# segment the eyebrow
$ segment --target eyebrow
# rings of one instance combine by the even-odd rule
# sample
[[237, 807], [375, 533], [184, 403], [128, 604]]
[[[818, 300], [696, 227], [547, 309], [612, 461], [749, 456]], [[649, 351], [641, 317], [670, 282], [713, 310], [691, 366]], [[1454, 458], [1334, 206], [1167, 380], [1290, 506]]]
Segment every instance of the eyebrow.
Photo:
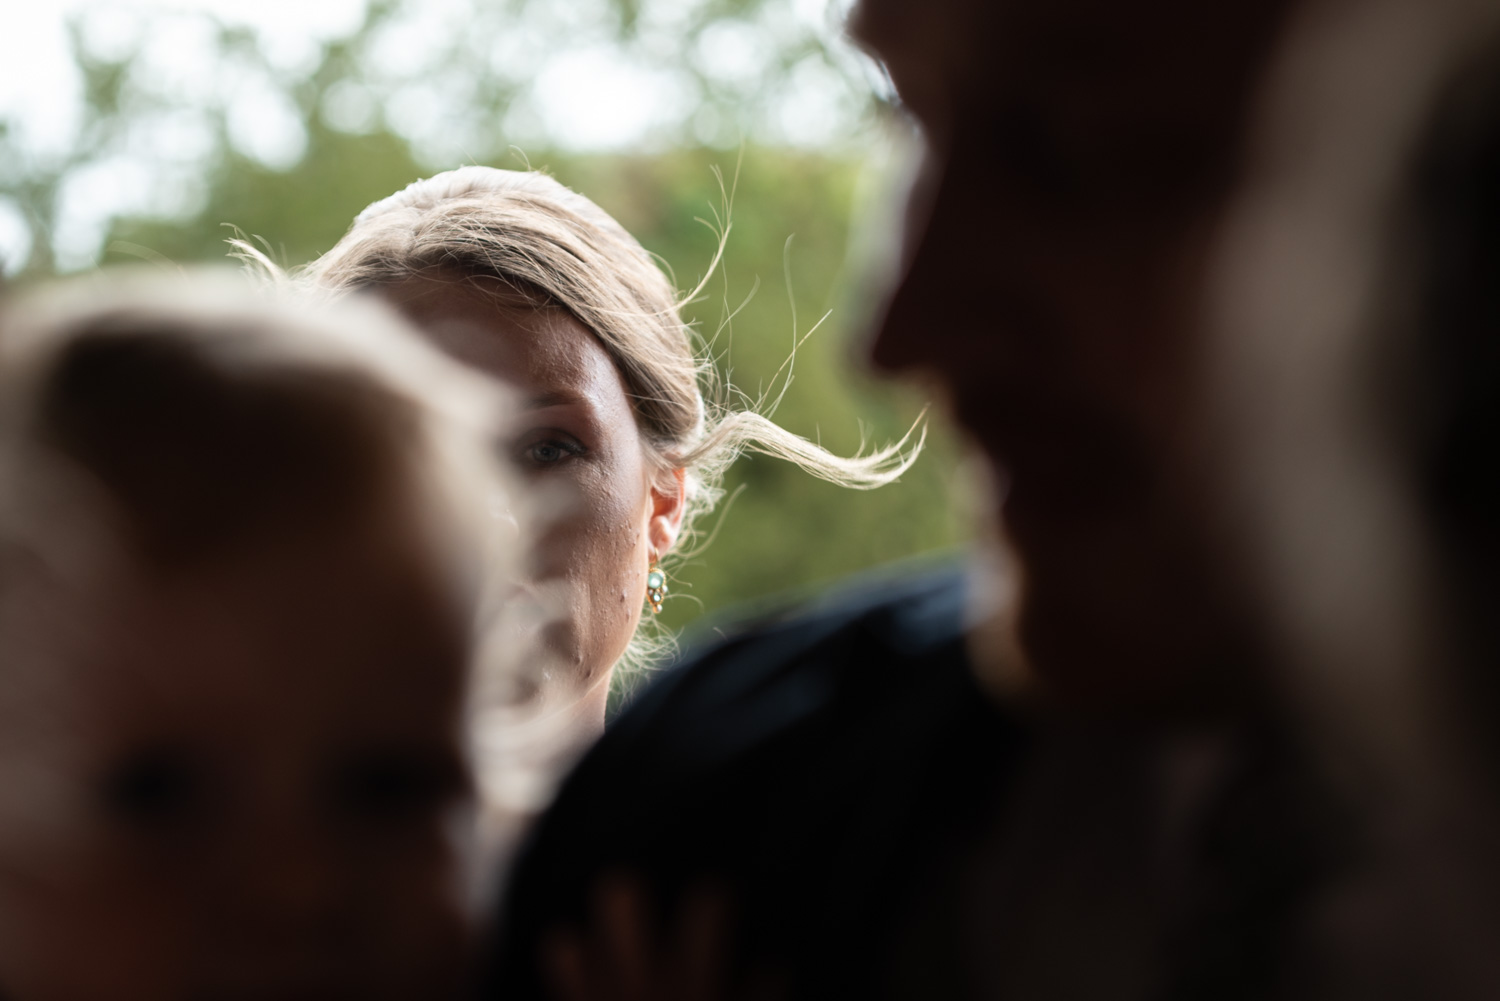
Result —
[[550, 407], [588, 402], [585, 397], [575, 392], [558, 390], [553, 390], [527, 398], [524, 409], [531, 410], [538, 410]]

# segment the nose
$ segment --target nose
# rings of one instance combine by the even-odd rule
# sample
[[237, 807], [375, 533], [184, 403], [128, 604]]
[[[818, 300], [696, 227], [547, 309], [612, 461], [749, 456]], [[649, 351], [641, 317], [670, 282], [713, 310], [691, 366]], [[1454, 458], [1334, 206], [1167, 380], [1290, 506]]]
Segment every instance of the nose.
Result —
[[233, 840], [233, 847], [221, 859], [220, 883], [226, 898], [222, 903], [237, 919], [247, 938], [272, 944], [339, 934], [335, 930], [347, 924], [353, 895], [348, 872], [350, 861], [341, 850], [334, 832], [308, 810], [288, 809], [291, 804], [279, 803], [280, 809], [263, 811], [259, 817], [248, 818]]
[[966, 293], [960, 275], [972, 268], [976, 251], [960, 220], [951, 219], [954, 203], [946, 161], [929, 150], [907, 194], [902, 237], [900, 278], [891, 292], [869, 348], [869, 359], [875, 368], [892, 374], [924, 369], [940, 373], [953, 356], [950, 342], [959, 328], [952, 322], [958, 297]]
[[916, 270], [923, 258], [921, 250], [928, 227], [934, 182], [932, 152], [926, 150], [906, 191], [901, 220], [898, 278], [889, 292], [882, 317], [876, 326], [868, 349], [870, 362], [878, 370], [895, 373], [917, 366], [919, 360], [912, 350], [919, 338], [914, 337], [915, 326], [911, 321], [909, 303], [914, 298], [913, 279], [921, 276]]
[[890, 294], [884, 314], [869, 348], [870, 361], [877, 370], [895, 374], [940, 366], [944, 355], [940, 347], [943, 331], [937, 320], [941, 312], [930, 307], [936, 297], [931, 285], [929, 258], [919, 243], [911, 250], [905, 271]]
[[338, 877], [339, 860], [325, 843], [327, 839], [320, 832], [296, 831], [269, 838], [263, 847], [254, 892], [269, 912], [295, 920], [306, 918], [318, 919], [336, 910], [342, 895]]

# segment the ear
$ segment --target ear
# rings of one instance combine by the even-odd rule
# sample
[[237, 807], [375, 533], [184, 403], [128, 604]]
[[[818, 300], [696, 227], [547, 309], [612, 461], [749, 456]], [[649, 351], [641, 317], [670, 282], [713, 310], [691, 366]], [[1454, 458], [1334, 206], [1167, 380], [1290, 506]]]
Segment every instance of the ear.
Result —
[[648, 538], [650, 546], [658, 556], [669, 552], [675, 544], [684, 517], [686, 504], [685, 469], [677, 468], [657, 474], [650, 489], [651, 513], [648, 525]]

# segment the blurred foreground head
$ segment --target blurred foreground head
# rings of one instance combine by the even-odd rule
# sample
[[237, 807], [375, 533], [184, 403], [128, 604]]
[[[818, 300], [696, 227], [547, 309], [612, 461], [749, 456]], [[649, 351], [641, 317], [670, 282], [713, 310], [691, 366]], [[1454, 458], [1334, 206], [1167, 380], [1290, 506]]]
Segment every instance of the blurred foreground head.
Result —
[[462, 727], [481, 507], [486, 499], [482, 440], [464, 428], [490, 426], [487, 398], [373, 306], [330, 312], [295, 303], [264, 303], [227, 279], [68, 284], [12, 305], [0, 318], [0, 764], [0, 994], [12, 999], [442, 997], [461, 977], [464, 939], [462, 846], [454, 841], [470, 794]]
[[1219, 261], [1222, 399], [1238, 429], [1248, 548], [1279, 630], [1285, 687], [1301, 699], [1332, 773], [1366, 812], [1373, 842], [1358, 901], [1335, 914], [1329, 931], [1351, 947], [1344, 966], [1362, 996], [1495, 997], [1500, 982], [1493, 944], [1500, 931], [1500, 876], [1493, 847], [1500, 824], [1500, 633], [1495, 607], [1500, 595], [1500, 71], [1500, 5], [1489, 0], [1375, 0], [1311, 7], [1266, 96], [1254, 173], [1228, 230]]
[[1234, 688], [1252, 656], [1237, 599], [1211, 552], [1214, 528], [1196, 458], [1205, 447], [1197, 417], [1204, 252], [1238, 180], [1248, 109], [1293, 1], [960, 0], [862, 0], [853, 17], [852, 30], [887, 66], [904, 104], [920, 123], [927, 154], [909, 201], [902, 273], [872, 350], [877, 366], [933, 376], [998, 473], [1000, 527], [1022, 563], [1017, 632], [1026, 657], [1052, 694], [1110, 710], [1206, 695], [1202, 688]]

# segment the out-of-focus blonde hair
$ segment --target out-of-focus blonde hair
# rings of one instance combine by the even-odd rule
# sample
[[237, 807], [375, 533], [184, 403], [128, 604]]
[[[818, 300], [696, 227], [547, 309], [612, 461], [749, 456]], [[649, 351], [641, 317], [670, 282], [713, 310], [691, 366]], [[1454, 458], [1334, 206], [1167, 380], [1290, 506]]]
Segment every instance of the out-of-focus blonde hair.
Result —
[[421, 180], [363, 210], [337, 246], [301, 272], [303, 278], [332, 291], [388, 288], [412, 278], [482, 279], [478, 287], [494, 287], [496, 295], [564, 309], [597, 336], [621, 372], [641, 432], [658, 467], [685, 470], [687, 501], [683, 530], [718, 501], [722, 474], [747, 449], [791, 461], [814, 476], [851, 488], [870, 489], [893, 481], [909, 468], [921, 451], [926, 429], [920, 421], [900, 441], [869, 453], [844, 458], [784, 429], [751, 408], [735, 409], [717, 400], [726, 394], [716, 380], [712, 364], [696, 349], [694, 333], [679, 315], [683, 300], [640, 243], [596, 204], [544, 174], [468, 166]]
[[[0, 651], [0, 855], [9, 861], [56, 837], [71, 815], [47, 804], [71, 802], [58, 790], [87, 730], [58, 724], [50, 694], [74, 682], [58, 662], [59, 651], [92, 642], [95, 610], [155, 579], [210, 581], [223, 566], [256, 566], [328, 545], [359, 545], [364, 566], [407, 579], [414, 565], [436, 590], [468, 668], [504, 672], [472, 626], [485, 587], [506, 575], [518, 543], [504, 514], [510, 500], [493, 457], [493, 434], [505, 406], [493, 386], [424, 342], [394, 310], [373, 302], [312, 300], [289, 289], [272, 294], [227, 271], [181, 275], [114, 273], [58, 282], [0, 304]], [[316, 620], [301, 625], [316, 643]]]
[[[289, 533], [315, 531], [386, 501], [414, 505], [413, 512], [467, 592], [480, 584], [473, 534], [488, 531], [487, 505], [501, 499], [488, 445], [501, 403], [482, 380], [421, 342], [395, 312], [372, 303], [314, 303], [293, 294], [270, 296], [228, 271], [169, 276], [127, 272], [61, 282], [23, 296], [0, 310], [0, 537], [20, 545], [104, 524], [125, 558], [155, 568], [195, 562]], [[87, 514], [70, 521], [48, 491], [80, 502]]]

